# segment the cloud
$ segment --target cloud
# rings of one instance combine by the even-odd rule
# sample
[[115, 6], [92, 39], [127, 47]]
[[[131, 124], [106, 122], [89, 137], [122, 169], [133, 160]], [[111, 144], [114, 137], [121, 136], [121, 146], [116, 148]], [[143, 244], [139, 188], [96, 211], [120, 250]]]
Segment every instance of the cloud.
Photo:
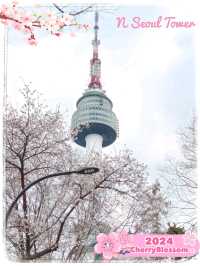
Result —
[[37, 47], [33, 47], [26, 44], [23, 44], [19, 46], [9, 45], [8, 74], [9, 75], [8, 82], [8, 93], [15, 101], [17, 90], [22, 86], [21, 77], [23, 77], [25, 81], [30, 81], [34, 84], [32, 86], [42, 93], [48, 99], [65, 98], [68, 103], [70, 103], [72, 98], [80, 96], [80, 90], [82, 93], [83, 89], [79, 90], [80, 87], [84, 88], [85, 79], [89, 74], [88, 61], [85, 60], [84, 47], [82, 44], [85, 37], [80, 34], [79, 37], [73, 38], [66, 35], [60, 39], [50, 36], [41, 39]]
[[[171, 151], [172, 145], [178, 154], [179, 147], [174, 144], [175, 132], [174, 125], [171, 125], [166, 113], [162, 110], [163, 94], [163, 83], [169, 82], [168, 72], [173, 67], [182, 62], [184, 56], [182, 47], [180, 47], [176, 38], [176, 34], [172, 32], [160, 31], [153, 31], [149, 32], [143, 32], [138, 39], [136, 44], [126, 52], [126, 46], [122, 47], [117, 56], [128, 56], [124, 63], [113, 65], [113, 57], [117, 55], [114, 50], [103, 50], [103, 71], [102, 75], [105, 82], [107, 93], [112, 96], [114, 107], [119, 118], [120, 128], [120, 143], [127, 144], [133, 149], [143, 156], [140, 156], [148, 161], [159, 160]], [[135, 40], [134, 37], [128, 40], [134, 44]], [[171, 99], [164, 99], [165, 102]], [[170, 146], [170, 140], [172, 141]], [[161, 145], [162, 140], [163, 144]]]

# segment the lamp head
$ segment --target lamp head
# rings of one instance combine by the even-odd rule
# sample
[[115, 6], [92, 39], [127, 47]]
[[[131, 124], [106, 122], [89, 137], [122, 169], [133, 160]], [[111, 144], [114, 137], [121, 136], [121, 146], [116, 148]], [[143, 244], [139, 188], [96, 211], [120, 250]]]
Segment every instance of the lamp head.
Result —
[[76, 172], [76, 173], [85, 175], [88, 174], [93, 174], [99, 172], [99, 168], [95, 167], [86, 167], [88, 168], [83, 168], [77, 171]]

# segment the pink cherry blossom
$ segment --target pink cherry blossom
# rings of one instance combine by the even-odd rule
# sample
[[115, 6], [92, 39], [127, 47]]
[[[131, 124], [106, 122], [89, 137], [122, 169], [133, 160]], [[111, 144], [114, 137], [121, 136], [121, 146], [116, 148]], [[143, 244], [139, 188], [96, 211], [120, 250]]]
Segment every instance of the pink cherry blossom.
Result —
[[4, 24], [5, 25], [9, 25], [8, 20], [6, 19], [1, 19], [0, 22]]
[[23, 25], [23, 32], [26, 33], [30, 33], [31, 32], [31, 28], [29, 27], [26, 26], [28, 25]]
[[12, 23], [14, 28], [17, 30], [21, 30], [22, 26], [21, 23], [17, 22], [14, 22]]
[[70, 36], [73, 37], [77, 36], [76, 35], [74, 32], [70, 32]]
[[62, 36], [61, 35], [61, 32], [55, 32], [54, 35], [58, 37]]
[[25, 11], [21, 10], [17, 10], [17, 12], [19, 20], [23, 20], [25, 18], [23, 17], [28, 17], [27, 13]]
[[115, 257], [116, 253], [120, 252], [121, 247], [119, 241], [118, 236], [119, 235], [115, 233], [111, 233], [107, 235], [102, 233], [97, 236], [97, 243], [95, 246], [95, 252], [98, 254], [103, 254], [103, 258], [107, 260], [110, 260], [114, 255]]
[[[75, 26], [80, 29], [87, 29], [86, 27], [81, 25], [82, 24], [77, 23], [73, 16], [66, 14], [59, 16], [55, 12], [48, 11], [44, 14], [38, 16], [27, 13], [27, 11], [18, 6], [18, 1], [14, 1], [9, 5], [2, 5], [0, 8], [0, 22], [6, 25], [11, 25], [15, 29], [20, 31], [26, 34], [30, 34], [35, 38], [29, 38], [28, 41], [30, 45], [36, 45], [34, 30], [37, 28], [42, 28], [49, 31], [51, 34], [59, 37], [61, 34], [60, 30], [66, 25], [71, 25]], [[76, 36], [74, 32], [69, 33], [72, 38]]]
[[82, 26], [85, 30], [89, 30], [90, 27], [89, 24], [83, 24]]
[[9, 9], [9, 7], [7, 5], [3, 4], [2, 6], [1, 4], [0, 13], [1, 11], [4, 15]]
[[73, 16], [65, 14], [63, 15], [63, 19], [66, 23], [67, 20], [68, 22], [73, 20]]
[[56, 20], [57, 16], [52, 12], [49, 12], [46, 14], [48, 19], [52, 20]]
[[46, 26], [47, 24], [47, 20], [46, 20], [42, 18], [41, 17], [40, 22], [41, 26]]
[[22, 22], [26, 24], [27, 23], [31, 21], [31, 20], [30, 16], [26, 15], [22, 17], [21, 20]]
[[31, 45], [35, 45], [36, 47], [37, 43], [36, 41], [35, 38], [31, 37], [29, 38], [28, 39], [28, 43]]
[[20, 11], [14, 8], [11, 10], [10, 11], [10, 16], [14, 17], [15, 18], [20, 18], [20, 17], [21, 14], [18, 12]]
[[14, 7], [17, 5], [18, 5], [18, 1], [12, 1], [13, 8]]
[[56, 22], [59, 27], [63, 27], [65, 24], [65, 20], [64, 22], [62, 18], [61, 20], [57, 20]]

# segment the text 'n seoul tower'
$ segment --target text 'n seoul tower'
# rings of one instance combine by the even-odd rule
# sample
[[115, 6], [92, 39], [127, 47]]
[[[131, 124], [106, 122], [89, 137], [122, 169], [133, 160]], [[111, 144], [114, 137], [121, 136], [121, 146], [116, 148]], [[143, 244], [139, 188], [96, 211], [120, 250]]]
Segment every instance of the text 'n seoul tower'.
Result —
[[73, 139], [75, 143], [83, 147], [86, 147], [86, 151], [87, 155], [93, 153], [102, 154], [102, 148], [110, 145], [115, 142], [118, 135], [118, 120], [115, 114], [112, 110], [113, 104], [111, 100], [106, 96], [101, 84], [101, 61], [98, 54], [98, 49], [100, 42], [98, 39], [98, 29], [99, 31], [98, 21], [99, 17], [98, 12], [95, 12], [94, 41], [92, 41], [93, 49], [93, 57], [90, 61], [90, 82], [82, 97], [79, 98], [76, 104], [77, 109], [72, 116], [71, 127], [72, 132], [76, 131], [77, 133]]

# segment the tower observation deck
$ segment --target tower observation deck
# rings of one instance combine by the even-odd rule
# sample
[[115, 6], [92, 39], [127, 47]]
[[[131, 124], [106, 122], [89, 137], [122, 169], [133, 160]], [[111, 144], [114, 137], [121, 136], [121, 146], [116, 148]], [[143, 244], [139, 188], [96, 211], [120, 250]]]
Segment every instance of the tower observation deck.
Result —
[[72, 117], [71, 124], [71, 131], [77, 130], [77, 134], [74, 138], [75, 143], [83, 147], [86, 147], [87, 153], [94, 152], [101, 153], [102, 148], [111, 145], [115, 141], [118, 135], [118, 120], [114, 112], [112, 111], [113, 105], [112, 101], [107, 97], [104, 90], [103, 91], [100, 79], [101, 77], [101, 61], [98, 56], [98, 47], [100, 43], [98, 39], [98, 12], [95, 12], [94, 40], [92, 41], [93, 49], [93, 57], [90, 61], [90, 82], [87, 89], [84, 93], [81, 98], [79, 98], [76, 104], [77, 109], [74, 113]]

